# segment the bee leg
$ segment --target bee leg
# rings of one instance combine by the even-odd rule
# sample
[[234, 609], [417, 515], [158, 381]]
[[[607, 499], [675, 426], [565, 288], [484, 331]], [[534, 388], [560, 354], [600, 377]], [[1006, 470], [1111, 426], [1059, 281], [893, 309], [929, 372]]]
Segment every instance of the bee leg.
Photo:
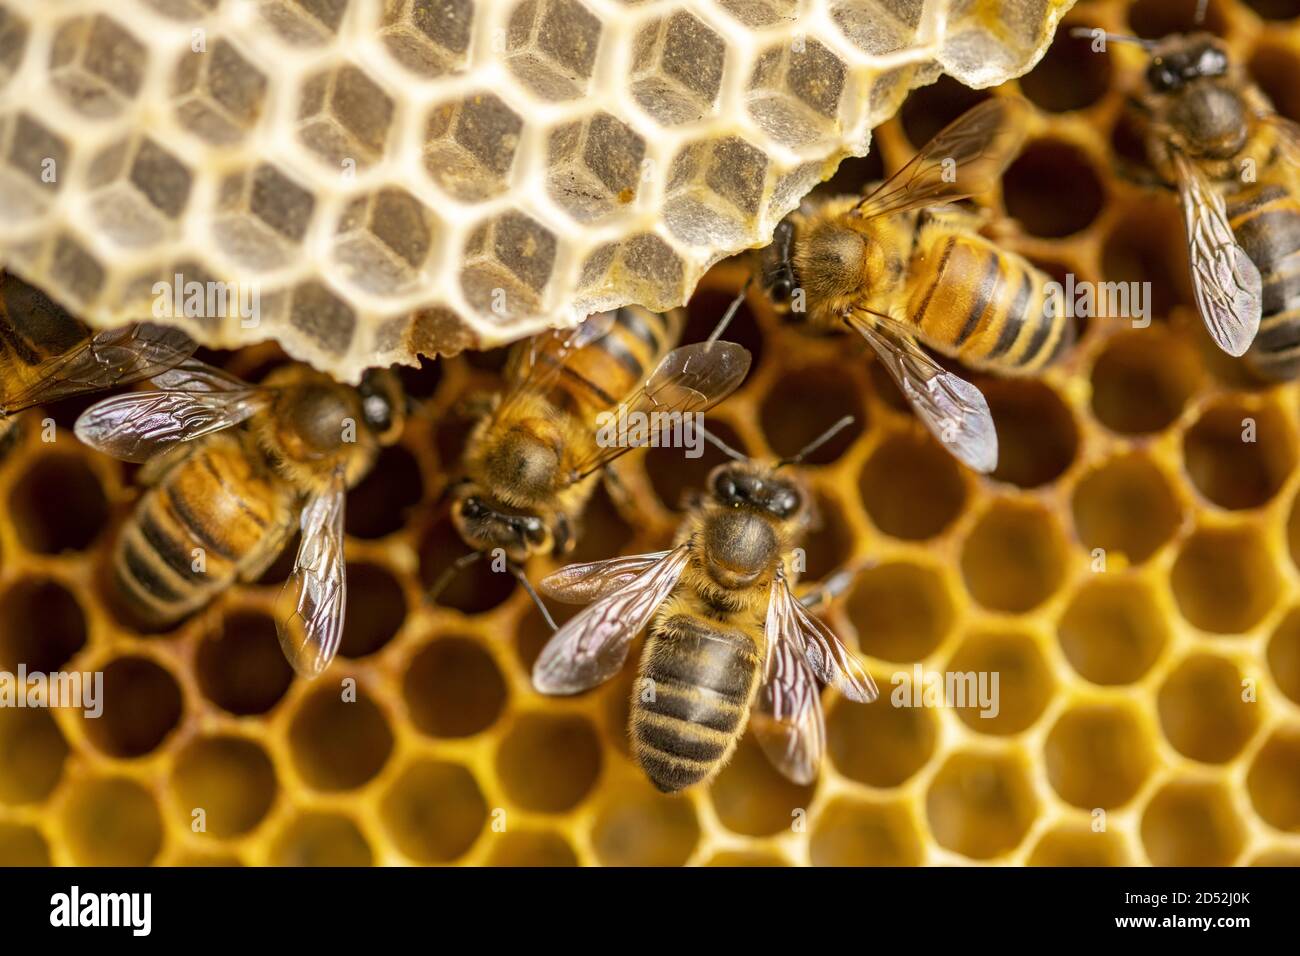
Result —
[[553, 633], [558, 630], [558, 626], [552, 617], [548, 609], [529, 581], [523, 570], [512, 563], [509, 568], [541, 613], [545, 621]]
[[622, 514], [635, 514], [636, 503], [632, 493], [616, 470], [615, 466], [611, 464], [604, 469], [602, 477], [604, 488], [618, 511]]
[[860, 573], [876, 564], [874, 560], [865, 559], [849, 564], [829, 576], [819, 585], [799, 598], [800, 603], [807, 609], [812, 610], [829, 603], [844, 593]]

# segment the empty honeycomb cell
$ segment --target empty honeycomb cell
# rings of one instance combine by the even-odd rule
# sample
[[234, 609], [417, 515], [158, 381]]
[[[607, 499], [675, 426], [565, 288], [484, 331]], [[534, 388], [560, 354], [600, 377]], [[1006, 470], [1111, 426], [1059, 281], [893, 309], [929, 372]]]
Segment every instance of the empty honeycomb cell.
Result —
[[274, 622], [267, 616], [249, 613], [234, 613], [223, 618], [221, 626], [206, 633], [198, 647], [195, 668], [199, 687], [206, 698], [228, 712], [241, 717], [267, 713], [281, 700], [293, 680], [293, 672], [281, 651]]
[[834, 0], [830, 7], [832, 18], [841, 31], [854, 45], [868, 54], [883, 55], [897, 51], [914, 40], [924, 6], [911, 0]]
[[981, 517], [965, 541], [961, 555], [961, 568], [968, 591], [982, 605], [992, 610], [1014, 613], [1030, 611], [1056, 592], [1065, 574], [1066, 551], [1062, 535], [1051, 513], [1036, 503], [1003, 500], [994, 503]]
[[1290, 832], [1300, 831], [1300, 730], [1293, 726], [1282, 728], [1274, 732], [1255, 756], [1245, 780], [1252, 804], [1262, 819], [1277, 829]]
[[1144, 454], [1134, 453], [1116, 457], [1098, 465], [1081, 479], [1075, 488], [1071, 503], [1076, 535], [1095, 561], [1097, 549], [1102, 549], [1106, 570], [1120, 570], [1129, 565], [1145, 562], [1174, 535], [1183, 519], [1182, 507], [1168, 478], [1157, 464]]
[[1225, 763], [1232, 760], [1248, 743], [1259, 723], [1259, 710], [1254, 695], [1247, 695], [1247, 683], [1237, 666], [1230, 661], [1207, 654], [1196, 654], [1180, 662], [1161, 685], [1157, 699], [1160, 726], [1166, 739], [1187, 758], [1209, 763]]
[[52, 85], [74, 109], [90, 117], [107, 117], [119, 114], [137, 94], [143, 83], [145, 67], [149, 60], [147, 49], [137, 37], [115, 19], [104, 15], [75, 17], [64, 22], [55, 34], [50, 52], [49, 68]]
[[313, 280], [295, 287], [290, 293], [289, 322], [301, 331], [314, 346], [332, 352], [339, 352], [347, 349], [355, 333], [356, 315], [346, 303], [322, 283]]
[[465, 267], [461, 270], [460, 283], [467, 300], [483, 314], [506, 316], [528, 311], [535, 306], [551, 277], [557, 246], [556, 237], [537, 221], [519, 212], [512, 211], [503, 214], [482, 225], [469, 237], [464, 250]]
[[872, 452], [863, 469], [859, 481], [859, 493], [863, 504], [874, 525], [883, 533], [906, 540], [923, 540], [941, 534], [960, 514], [966, 502], [966, 487], [957, 464], [949, 453], [925, 430], [918, 428], [907, 432], [888, 435]]
[[487, 818], [488, 808], [471, 772], [458, 764], [424, 760], [407, 766], [387, 790], [380, 805], [380, 817], [388, 835], [406, 857], [420, 863], [440, 863], [452, 861], [466, 852], [477, 838]]
[[764, 867], [781, 867], [790, 866], [789, 862], [779, 855], [757, 852], [723, 851], [715, 854], [702, 864], [703, 866], [732, 868], [739, 867], [751, 868]]
[[699, 120], [714, 109], [722, 80], [726, 53], [725, 41], [686, 9], [672, 14], [649, 22], [636, 35], [633, 46], [632, 95], [639, 106], [656, 122], [669, 126]]
[[566, 124], [553, 131], [548, 141], [547, 186], [550, 197], [578, 222], [595, 223], [608, 217], [635, 201], [642, 177], [642, 166], [646, 151], [645, 140], [630, 127], [603, 110], [585, 119]]
[[123, 246], [140, 247], [157, 243], [173, 233], [172, 222], [182, 216], [188, 204], [192, 183], [191, 171], [165, 148], [148, 137], [134, 137], [112, 144], [92, 158], [86, 184], [92, 189], [91, 204], [104, 232]]
[[1131, 865], [1121, 837], [1107, 830], [1094, 830], [1089, 826], [1064, 824], [1044, 834], [1034, 847], [1027, 860], [1027, 864], [1033, 866], [1102, 867]]
[[787, 374], [774, 384], [763, 400], [759, 410], [763, 431], [773, 452], [780, 456], [794, 456], [844, 415], [853, 415], [855, 420], [805, 459], [808, 464], [829, 464], [842, 456], [864, 431], [868, 423], [864, 405], [858, 384], [842, 370], [831, 364], [804, 368]]
[[1146, 729], [1133, 709], [1127, 704], [1076, 705], [1063, 713], [1052, 727], [1044, 747], [1047, 774], [1053, 788], [1068, 803], [1087, 810], [1096, 808], [1113, 809], [1123, 806], [1133, 799], [1154, 768], [1155, 758]]
[[49, 255], [49, 268], [52, 279], [65, 289], [65, 300], [71, 306], [83, 307], [94, 301], [101, 291], [106, 277], [106, 271], [103, 262], [72, 237], [63, 234], [53, 239], [53, 248]]
[[[681, 338], [681, 343], [692, 343], [707, 340], [733, 302], [735, 295], [741, 289], [733, 282], [726, 282], [721, 276], [727, 274], [720, 271], [719, 281], [725, 283], [725, 288], [702, 288], [692, 296], [686, 307], [687, 319]], [[765, 343], [762, 331], [755, 317], [755, 308], [763, 307], [762, 301], [756, 292], [748, 291], [722, 335], [725, 339], [741, 345], [751, 353], [752, 367], [759, 367], [763, 359]], [[758, 305], [751, 309], [751, 294]]]
[[63, 842], [77, 866], [142, 866], [150, 864], [161, 850], [164, 839], [162, 820], [154, 797], [138, 783], [126, 778], [85, 778], [71, 786], [62, 811]]
[[1242, 823], [1233, 810], [1230, 792], [1220, 783], [1177, 780], [1164, 785], [1150, 800], [1143, 813], [1140, 830], [1142, 842], [1151, 863], [1157, 866], [1225, 866], [1234, 863], [1241, 851], [1244, 837]]
[[27, 578], [17, 582], [0, 596], [0, 667], [14, 670], [20, 663], [25, 664], [28, 671], [46, 673], [59, 670], [84, 646], [86, 639], [85, 615], [77, 601], [64, 587], [54, 580], [42, 578]]
[[379, 295], [397, 295], [410, 291], [436, 248], [442, 224], [434, 213], [404, 189], [387, 187], [353, 199], [345, 209], [336, 228], [333, 255], [340, 267], [339, 274], [360, 288]]
[[234, 45], [224, 38], [215, 38], [206, 50], [182, 52], [171, 83], [177, 119], [187, 129], [213, 144], [230, 145], [241, 141], [261, 118], [269, 85], [267, 76], [238, 51]]
[[850, 560], [854, 546], [854, 537], [845, 520], [841, 507], [832, 500], [814, 493], [812, 507], [815, 520], [804, 540], [803, 567], [801, 578], [805, 583], [823, 580], [835, 573], [843, 570]]
[[418, 651], [407, 666], [403, 680], [403, 695], [412, 722], [418, 730], [431, 736], [453, 738], [468, 737], [486, 730], [497, 720], [506, 702], [507, 692], [504, 680], [492, 657], [476, 642], [466, 637], [451, 636], [436, 638]]
[[[683, 454], [681, 449], [657, 448], [648, 450], [645, 455], [645, 466], [657, 498], [668, 508], [675, 511], [684, 511], [690, 496], [707, 491], [706, 483], [708, 476], [715, 467], [731, 460], [727, 455], [707, 441], [701, 448], [699, 457], [692, 458]], [[706, 422], [709, 432], [732, 448], [742, 453], [748, 453], [749, 449], [730, 426], [715, 418]]]
[[1156, 602], [1156, 597], [1150, 585], [1142, 580], [1101, 575], [1085, 582], [1075, 595], [1058, 622], [1057, 631], [1060, 646], [1073, 669], [1086, 680], [1103, 685], [1122, 685], [1137, 682], [1149, 671], [1163, 651], [1169, 639], [1169, 627]]
[[349, 63], [311, 76], [303, 85], [298, 110], [299, 121], [298, 136], [300, 141], [335, 171], [366, 168], [384, 153], [395, 105], [388, 93], [363, 70]]
[[250, 169], [229, 175], [221, 183], [213, 228], [213, 236], [218, 247], [243, 267], [258, 270], [275, 268], [288, 261], [294, 250], [304, 238], [312, 222], [316, 203], [313, 194], [278, 168], [267, 162]]
[[731, 759], [713, 780], [709, 788], [709, 796], [719, 820], [730, 832], [753, 836], [773, 835], [787, 831], [796, 818], [796, 813], [810, 804], [813, 791], [812, 786], [800, 786], [790, 781], [774, 768], [752, 736], [747, 734], [741, 740]]
[[1025, 380], [998, 379], [981, 382], [980, 388], [988, 402], [998, 436], [998, 463], [992, 477], [1025, 488], [1039, 487], [1058, 478], [1073, 462], [1078, 446], [1078, 432], [1072, 413], [1056, 392], [1043, 383]]
[[351, 818], [342, 814], [327, 812], [304, 812], [293, 818], [273, 840], [267, 864], [286, 867], [313, 866], [329, 867], [370, 866], [373, 862], [372, 851], [364, 836]]
[[346, 534], [365, 539], [378, 539], [398, 531], [405, 526], [411, 511], [421, 500], [423, 488], [419, 466], [412, 453], [398, 444], [381, 450], [374, 467], [364, 480], [348, 492], [345, 519]]
[[387, 762], [393, 747], [393, 736], [386, 717], [361, 688], [354, 689], [355, 699], [345, 700], [338, 686], [323, 685], [302, 701], [290, 727], [289, 738], [294, 764], [300, 777], [311, 788], [321, 791], [345, 791], [360, 787], [377, 775]]
[[996, 735], [1012, 735], [1027, 729], [1037, 721], [1054, 694], [1055, 684], [1051, 671], [1035, 639], [1025, 634], [992, 632], [974, 634], [964, 639], [946, 665], [944, 676], [952, 680], [951, 697], [945, 688], [946, 702], [967, 726], [981, 733]]
[[383, 28], [380, 33], [389, 53], [405, 67], [426, 77], [433, 77], [459, 70], [465, 63], [470, 42], [475, 6], [472, 0], [398, 0], [386, 4]]
[[1147, 329], [1122, 332], [1109, 339], [1093, 366], [1091, 376], [1093, 412], [1105, 427], [1122, 434], [1148, 434], [1161, 431], [1178, 419], [1189, 399], [1201, 383], [1202, 371], [1194, 350], [1186, 341], [1159, 327], [1154, 326]]
[[1295, 121], [1300, 119], [1300, 95], [1295, 88], [1294, 78], [1300, 66], [1300, 58], [1292, 51], [1282, 46], [1265, 43], [1255, 50], [1248, 64], [1249, 74], [1268, 97], [1276, 111], [1283, 116]]
[[19, 823], [0, 822], [0, 866], [9, 867], [43, 867], [51, 865], [50, 852], [45, 838], [37, 828]]
[[1035, 69], [1019, 80], [1019, 85], [1025, 96], [1038, 107], [1055, 112], [1064, 112], [1086, 108], [1097, 102], [1105, 94], [1111, 83], [1111, 59], [1093, 52], [1091, 39], [1087, 37], [1074, 37], [1064, 30], [1058, 33]]
[[1172, 33], [1191, 33], [1200, 30], [1222, 35], [1225, 25], [1216, 4], [1207, 4], [1203, 20], [1198, 23], [1196, 15], [1202, 0], [1136, 0], [1127, 9], [1127, 19], [1133, 33], [1140, 37], [1154, 39], [1162, 38]]
[[1246, 5], [1253, 10], [1261, 17], [1267, 20], [1289, 20], [1300, 16], [1300, 4], [1295, 0], [1246, 0]]
[[1294, 437], [1284, 416], [1272, 406], [1253, 407], [1236, 402], [1224, 402], [1207, 408], [1184, 436], [1183, 447], [1186, 472], [1195, 486], [1208, 500], [1221, 507], [1236, 510], [1258, 507], [1272, 499], [1294, 468], [1296, 457]]
[[[45, 709], [6, 707], [0, 710], [0, 803], [12, 805], [30, 804], [42, 801], [53, 791], [61, 776], [69, 748], [49, 711]], [[17, 680], [15, 675], [6, 680]]]
[[[170, 784], [178, 823], [193, 830], [196, 819], [202, 819], [205, 832], [220, 840], [249, 832], [263, 820], [274, 802], [278, 789], [275, 770], [265, 750], [255, 741], [235, 735], [196, 738], [178, 753], [171, 775]], [[203, 810], [202, 816], [196, 818], [196, 810]]]
[[[1117, 219], [1104, 240], [1101, 265], [1106, 282], [1113, 285], [1097, 287], [1094, 309], [1100, 317], [1104, 293], [1106, 316], [1132, 324], [1135, 332], [1154, 333], [1157, 327], [1148, 327], [1152, 319], [1166, 316], [1175, 306], [1190, 304], [1183, 291], [1186, 285], [1183, 228], [1178, 206], [1161, 195], [1153, 200], [1137, 201]], [[1122, 282], [1139, 292], [1124, 296]], [[1145, 340], [1147, 348], [1159, 349], [1159, 343]], [[1140, 155], [1134, 158], [1138, 164], [1145, 162]]]
[[71, 454], [56, 453], [38, 456], [12, 486], [9, 493], [8, 513], [20, 542], [30, 551], [46, 554], [86, 550], [98, 536], [108, 517], [107, 503], [100, 483], [83, 458]]
[[347, 567], [349, 599], [347, 607], [350, 611], [345, 620], [339, 653], [348, 658], [361, 658], [378, 652], [396, 635], [407, 615], [406, 599], [401, 586], [391, 573], [378, 565], [353, 563]]
[[899, 118], [905, 136], [914, 149], [919, 150], [943, 128], [973, 107], [988, 98], [988, 94], [965, 86], [950, 77], [944, 76], [932, 84], [920, 87], [910, 94], [899, 110]]
[[13, 133], [5, 163], [24, 175], [25, 182], [56, 193], [61, 187], [63, 178], [58, 175], [58, 170], [65, 169], [69, 154], [69, 146], [64, 140], [49, 130], [37, 119], [23, 110], [16, 114]]
[[598, 860], [606, 866], [680, 866], [689, 859], [700, 837], [700, 826], [690, 802], [653, 791], [647, 782], [631, 788], [607, 800], [597, 812], [591, 832], [592, 847]]
[[923, 860], [922, 842], [911, 813], [906, 805], [896, 802], [869, 802], [839, 798], [824, 808], [816, 817], [809, 840], [810, 858], [814, 866], [918, 866]]
[[[1077, 233], [1088, 227], [1100, 213], [1105, 201], [1105, 191], [1092, 164], [1075, 145], [1060, 140], [1038, 140], [1025, 145], [1018, 159], [1006, 170], [1003, 181], [1003, 195], [1007, 212], [1018, 221], [1030, 235], [1048, 238], [1060, 238]], [[1071, 201], [1067, 203], [1053, 201], [1062, 188], [1068, 188]]]
[[180, 723], [183, 710], [183, 698], [175, 677], [170, 671], [148, 658], [123, 656], [113, 660], [103, 668], [102, 703], [104, 712], [97, 718], [86, 718], [82, 724], [86, 736], [102, 753], [121, 758], [139, 757], [154, 752]]
[[930, 831], [936, 841], [945, 848], [977, 860], [988, 860], [1010, 852], [1023, 840], [1038, 812], [1038, 805], [1023, 762], [1012, 754], [981, 754], [959, 751], [948, 756], [933, 779], [926, 794], [926, 812]]
[[[853, 780], [875, 787], [885, 788], [901, 786], [923, 768], [934, 755], [938, 736], [938, 719], [932, 711], [922, 706], [915, 706], [909, 693], [911, 672], [897, 670], [891, 677], [889, 687], [881, 687], [881, 699], [866, 705], [836, 699], [826, 716], [827, 749], [836, 770]], [[898, 695], [906, 695], [896, 703]]]
[[[516, 581], [509, 573], [493, 571], [492, 562], [480, 561], [458, 571], [446, 583], [437, 598], [439, 604], [470, 614], [482, 613], [500, 605], [514, 592]], [[468, 552], [449, 518], [444, 518], [429, 530], [419, 548], [420, 566], [420, 577], [425, 589], [440, 581], [456, 560]]]
[[261, 13], [283, 38], [296, 45], [320, 45], [327, 41], [338, 29], [347, 9], [346, 0], [258, 0]]
[[1220, 529], [1202, 527], [1186, 540], [1171, 571], [1170, 582], [1175, 599], [1184, 618], [1194, 626], [1213, 633], [1238, 634], [1251, 630], [1276, 603], [1279, 583], [1276, 567], [1257, 531], [1249, 527]]
[[815, 39], [801, 38], [796, 42], [783, 41], [760, 52], [750, 77], [747, 108], [756, 123], [776, 141], [792, 147], [800, 147], [833, 133], [846, 76], [846, 67], [833, 52]]
[[451, 195], [466, 202], [483, 200], [504, 191], [517, 150], [524, 120], [494, 93], [483, 90], [437, 106], [429, 114], [425, 136], [424, 167], [439, 187]]
[[609, 555], [625, 551], [634, 534], [633, 528], [623, 520], [608, 491], [609, 483], [597, 488], [586, 508], [581, 523], [581, 532], [568, 560], [579, 562], [603, 560]]
[[547, 100], [568, 100], [582, 95], [588, 88], [601, 38], [602, 26], [600, 19], [578, 0], [523, 0], [510, 14], [506, 35], [506, 61], [513, 74], [537, 95]]
[[599, 739], [589, 721], [582, 717], [535, 712], [521, 715], [500, 744], [496, 757], [497, 772], [501, 783], [510, 799], [525, 809], [551, 813], [565, 813], [580, 803], [596, 783], [602, 766], [603, 757]]
[[845, 603], [845, 610], [857, 633], [860, 649], [870, 656], [896, 662], [920, 661], [936, 649], [952, 628], [954, 613], [947, 585], [939, 572], [931, 567], [905, 562], [889, 562], [861, 571]]
[[572, 847], [561, 834], [540, 830], [508, 830], [501, 833], [492, 833], [491, 848], [487, 861], [488, 865], [507, 867], [572, 867], [578, 865], [578, 859]]
[[1293, 609], [1278, 626], [1270, 639], [1267, 652], [1268, 666], [1273, 679], [1279, 688], [1293, 702], [1300, 703], [1300, 609]]
[[0, 8], [0, 88], [6, 83], [21, 64], [29, 36], [29, 25], [26, 20], [7, 8]]

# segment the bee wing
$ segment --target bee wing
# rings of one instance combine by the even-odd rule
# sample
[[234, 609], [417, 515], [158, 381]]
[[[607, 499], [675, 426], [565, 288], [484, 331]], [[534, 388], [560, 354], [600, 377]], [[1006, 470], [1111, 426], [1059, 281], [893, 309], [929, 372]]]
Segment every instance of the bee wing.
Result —
[[1019, 150], [1024, 138], [1029, 109], [1022, 99], [992, 98], [970, 109], [938, 133], [906, 164], [859, 203], [855, 210], [857, 215], [867, 218], [953, 201], [984, 192], [993, 187]]
[[848, 318], [848, 323], [866, 339], [925, 425], [961, 461], [977, 472], [990, 473], [996, 468], [998, 460], [998, 443], [996, 431], [987, 402], [975, 386], [945, 369], [921, 349], [909, 331], [886, 317], [872, 313], [869, 317], [854, 312]]
[[649, 621], [655, 611], [674, 589], [689, 559], [688, 546], [682, 545], [666, 554], [619, 589], [599, 599], [560, 628], [543, 649], [533, 668], [532, 676], [534, 687], [543, 694], [574, 694], [590, 688], [610, 678], [622, 667], [632, 640]]
[[[612, 415], [686, 415], [705, 412], [733, 392], [745, 378], [751, 363], [750, 353], [743, 346], [726, 341], [696, 343], [678, 348], [668, 353], [641, 387], [608, 413]], [[620, 442], [600, 444], [593, 433], [590, 448], [575, 454], [572, 477], [575, 481], [590, 474], [642, 442]]]
[[1177, 150], [1172, 150], [1184, 217], [1194, 291], [1201, 316], [1214, 342], [1229, 355], [1239, 356], [1245, 353], [1253, 341], [1260, 325], [1262, 286], [1260, 274], [1245, 252], [1236, 242], [1227, 218], [1224, 201], [1201, 174], [1195, 163]]
[[588, 563], [571, 564], [553, 573], [542, 580], [538, 586], [541, 591], [554, 599], [573, 604], [586, 604], [600, 599], [620, 589], [657, 562], [668, 556], [668, 551], [657, 552]]
[[829, 628], [794, 597], [783, 574], [778, 574], [772, 585], [764, 631], [770, 646], [775, 642], [788, 642], [801, 651], [813, 674], [824, 683], [833, 686], [848, 699], [861, 703], [870, 702], [877, 697], [878, 691], [874, 681], [859, 660], [834, 634]]
[[37, 380], [23, 383], [11, 393], [8, 383], [0, 383], [0, 409], [8, 415], [36, 404], [128, 384], [148, 378], [183, 361], [193, 353], [197, 345], [180, 330], [148, 323], [99, 332], [83, 343], [32, 368]]
[[510, 386], [493, 414], [500, 421], [512, 406], [527, 395], [545, 391], [559, 378], [565, 365], [575, 353], [601, 339], [613, 329], [616, 318], [615, 312], [593, 314], [574, 328], [552, 330], [539, 334], [519, 345], [511, 357], [507, 375]]
[[825, 749], [825, 728], [817, 681], [802, 654], [789, 640], [774, 640], [769, 636], [765, 677], [751, 708], [750, 727], [767, 757], [778, 770], [798, 784], [806, 785], [815, 781]]
[[346, 568], [344, 554], [344, 513], [346, 490], [343, 473], [336, 470], [327, 489], [309, 501], [300, 515], [301, 541], [293, 571], [277, 597], [275, 611], [277, 633], [285, 656], [299, 675], [311, 679], [323, 672], [337, 653], [342, 638], [346, 601]]

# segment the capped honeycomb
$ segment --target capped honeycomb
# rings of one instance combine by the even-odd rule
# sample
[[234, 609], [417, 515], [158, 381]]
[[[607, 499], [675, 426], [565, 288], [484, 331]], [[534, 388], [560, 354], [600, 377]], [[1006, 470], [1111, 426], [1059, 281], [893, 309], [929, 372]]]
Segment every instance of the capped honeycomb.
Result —
[[[364, 367], [500, 344], [630, 301], [658, 309], [680, 305], [705, 269], [726, 255], [768, 240], [776, 223], [845, 156], [867, 152], [870, 129], [892, 115], [909, 89], [946, 73], [983, 87], [1028, 69], [1073, 0], [628, 0], [3, 0], [0, 4], [0, 261], [99, 326], [149, 316], [175, 323], [208, 346], [233, 347], [274, 338], [292, 355], [355, 383]], [[191, 285], [208, 293], [190, 303], [178, 291]]]
[[[1151, 281], [1154, 318], [1149, 329], [1102, 317], [1084, 321], [1077, 350], [1040, 380], [975, 379], [987, 395], [1002, 443], [1000, 470], [986, 478], [962, 469], [926, 432], [865, 348], [845, 339], [812, 339], [783, 326], [752, 290], [729, 333], [755, 354], [752, 378], [709, 417], [722, 439], [755, 455], [788, 455], [846, 412], [858, 422], [815, 453], [807, 469], [823, 522], [805, 543], [809, 582], [861, 557], [875, 560], [827, 617], [867, 661], [883, 693], [873, 705], [848, 704], [826, 691], [829, 755], [815, 786], [795, 787], [771, 769], [750, 737], [711, 786], [673, 798], [654, 792], [628, 757], [625, 725], [635, 659], [611, 684], [570, 700], [535, 695], [527, 677], [548, 630], [509, 576], [476, 564], [429, 607], [421, 592], [462, 552], [440, 498], [468, 429], [457, 411], [464, 396], [499, 384], [504, 352], [472, 352], [402, 373], [419, 407], [403, 438], [348, 500], [349, 616], [341, 656], [317, 682], [296, 681], [280, 653], [269, 614], [295, 546], [258, 586], [239, 587], [169, 634], [133, 633], [104, 609], [102, 576], [113, 531], [132, 501], [129, 469], [78, 446], [69, 430], [77, 402], [52, 408], [56, 441], [43, 442], [42, 409], [26, 414], [0, 471], [0, 668], [103, 670], [106, 713], [0, 709], [0, 862], [79, 864], [1167, 864], [1300, 864], [1300, 385], [1261, 387], [1211, 345], [1196, 318], [1174, 198], [1115, 176], [1116, 159], [1132, 152], [1119, 116], [1124, 92], [1143, 66], [1135, 48], [1099, 54], [1061, 32], [1038, 67], [1017, 83], [979, 94], [945, 80], [912, 95], [872, 150], [822, 188], [846, 191], [897, 167], [938, 129], [983, 96], [1025, 95], [1035, 107], [1030, 135], [993, 201], [1013, 218], [1004, 241], [1057, 276]], [[597, 494], [575, 561], [659, 549], [671, 538], [683, 491], [700, 486], [719, 454], [683, 461], [678, 450], [634, 451], [618, 465], [628, 503]], [[1211, 1], [1207, 20], [1287, 116], [1300, 120], [1300, 6], [1293, 0]], [[894, 676], [924, 671], [998, 672], [999, 709], [891, 706]], [[1152, 36], [1190, 26], [1194, 1], [1080, 3], [1065, 23]], [[687, 340], [703, 338], [748, 273], [734, 260], [713, 268], [690, 304]], [[282, 357], [266, 346], [217, 357], [253, 380]]]

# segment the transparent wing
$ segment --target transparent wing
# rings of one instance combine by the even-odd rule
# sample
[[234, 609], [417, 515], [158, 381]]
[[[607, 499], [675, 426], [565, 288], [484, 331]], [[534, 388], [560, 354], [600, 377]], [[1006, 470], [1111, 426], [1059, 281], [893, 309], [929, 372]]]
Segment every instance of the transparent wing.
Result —
[[540, 582], [539, 589], [548, 596], [566, 603], [587, 604], [609, 595], [628, 584], [640, 574], [659, 561], [668, 556], [668, 551], [657, 552], [588, 563], [571, 564], [549, 575]]
[[[657, 422], [668, 424], [674, 417], [706, 412], [735, 390], [745, 378], [751, 363], [750, 352], [732, 341], [696, 343], [678, 348], [667, 354], [645, 383], [610, 412], [621, 421], [625, 413], [632, 422], [643, 415], [652, 427]], [[586, 476], [632, 448], [650, 442], [647, 433], [645, 439], [601, 444], [592, 436], [591, 447], [574, 456], [573, 481]]]
[[77, 437], [87, 445], [123, 461], [147, 461], [155, 455], [179, 442], [194, 440], [247, 420], [267, 406], [270, 400], [267, 393], [254, 388], [241, 392], [136, 392], [104, 399], [82, 412], [76, 423]]
[[[99, 332], [77, 347], [30, 368], [29, 374], [37, 377], [31, 381], [25, 374], [21, 383], [0, 383], [3, 413], [11, 414], [33, 405], [128, 384], [151, 377], [183, 361], [193, 353], [197, 345], [180, 330], [147, 323]], [[11, 393], [10, 384], [16, 386]]]
[[945, 369], [921, 349], [909, 331], [886, 317], [875, 314], [852, 313], [847, 320], [870, 344], [923, 423], [958, 459], [977, 472], [988, 473], [996, 469], [998, 461], [998, 443], [996, 431], [987, 402], [975, 386]]
[[590, 688], [610, 678], [622, 667], [632, 640], [649, 621], [655, 611], [674, 589], [689, 558], [688, 546], [682, 544], [620, 588], [598, 600], [559, 629], [543, 649], [533, 668], [533, 685], [543, 694], [574, 694]]
[[298, 674], [309, 679], [314, 678], [326, 669], [338, 651], [342, 638], [346, 604], [346, 567], [344, 553], [344, 515], [346, 487], [342, 471], [336, 471], [327, 489], [309, 501], [300, 515], [301, 542], [293, 570], [277, 597], [275, 609], [276, 627], [283, 652]]
[[834, 635], [826, 625], [810, 612], [793, 595], [783, 575], [778, 575], [772, 584], [765, 627], [769, 647], [785, 641], [800, 650], [813, 674], [823, 683], [833, 686], [848, 699], [862, 704], [877, 698], [878, 691], [873, 679], [853, 653]]
[[1017, 154], [1024, 139], [1029, 108], [1019, 99], [992, 98], [970, 109], [938, 133], [908, 163], [861, 201], [855, 210], [858, 215], [868, 218], [961, 199], [984, 192], [995, 186], [1003, 172]]
[[766, 672], [751, 709], [750, 728], [767, 757], [778, 770], [799, 785], [811, 784], [816, 778], [825, 749], [825, 727], [817, 682], [804, 657], [790, 641], [775, 641], [769, 636]]
[[598, 341], [609, 333], [615, 325], [616, 312], [605, 312], [590, 316], [574, 328], [552, 330], [535, 336], [518, 346], [512, 354], [506, 377], [510, 384], [494, 414], [498, 420], [504, 419], [511, 407], [523, 397], [548, 390], [560, 376], [565, 365], [576, 352]]
[[151, 383], [159, 389], [195, 392], [241, 392], [251, 388], [248, 384], [232, 374], [196, 359], [191, 358], [151, 377]]
[[1261, 319], [1261, 278], [1258, 270], [1235, 240], [1228, 221], [1223, 200], [1201, 174], [1195, 163], [1175, 150], [1173, 154], [1184, 216], [1192, 282], [1200, 314], [1212, 338], [1223, 351], [1236, 357], [1244, 354], [1255, 338]]

